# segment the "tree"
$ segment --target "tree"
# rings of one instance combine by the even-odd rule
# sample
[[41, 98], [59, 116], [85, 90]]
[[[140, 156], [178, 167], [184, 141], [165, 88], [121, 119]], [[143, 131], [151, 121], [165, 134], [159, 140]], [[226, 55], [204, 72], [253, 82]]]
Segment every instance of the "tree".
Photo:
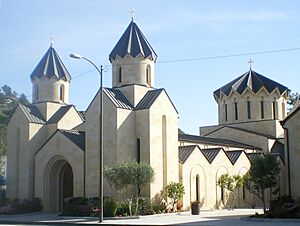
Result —
[[287, 103], [290, 107], [289, 106], [288, 110], [291, 110], [296, 103], [298, 99], [299, 101], [300, 95], [297, 91], [296, 93], [290, 93], [288, 98]]
[[179, 200], [180, 199], [182, 198], [185, 193], [184, 188], [184, 187], [181, 183], [171, 182], [165, 188], [165, 192], [168, 198], [172, 199], [172, 206], [173, 210], [175, 210], [175, 206]]
[[123, 201], [128, 205], [129, 209], [129, 214], [132, 215], [132, 204], [134, 200], [136, 202], [136, 206], [134, 215], [136, 215], [138, 211], [138, 203], [140, 196], [140, 191], [143, 186], [154, 181], [154, 171], [152, 167], [148, 164], [142, 162], [140, 163], [133, 161], [122, 163], [118, 163], [104, 169], [104, 175], [113, 190], [114, 190], [118, 193]]
[[269, 154], [264, 157], [260, 157], [256, 158], [253, 159], [249, 172], [245, 175], [244, 176], [244, 182], [245, 186], [250, 192], [254, 194], [262, 201], [263, 205], [264, 215], [266, 212], [266, 208], [265, 193], [266, 189], [270, 189], [276, 187], [278, 187], [278, 178], [280, 171], [280, 166], [275, 156]]
[[[219, 186], [223, 189], [225, 189], [231, 192], [233, 199], [233, 204], [236, 197], [236, 196], [234, 192], [237, 188], [239, 188], [243, 186], [243, 177], [242, 177], [239, 175], [235, 175], [231, 176], [227, 174], [222, 174], [224, 175], [221, 175], [217, 182], [218, 186]], [[224, 207], [225, 205], [224, 200], [222, 200]], [[234, 207], [233, 205], [232, 208]]]

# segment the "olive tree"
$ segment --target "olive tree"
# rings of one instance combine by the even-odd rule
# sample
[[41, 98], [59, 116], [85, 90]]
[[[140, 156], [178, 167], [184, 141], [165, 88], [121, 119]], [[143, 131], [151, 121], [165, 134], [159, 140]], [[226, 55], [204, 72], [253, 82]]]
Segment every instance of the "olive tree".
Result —
[[143, 162], [139, 163], [134, 161], [128, 161], [130, 162], [119, 163], [115, 164], [110, 167], [106, 167], [104, 170], [104, 175], [113, 190], [115, 190], [120, 196], [123, 201], [128, 205], [129, 211], [129, 215], [133, 215], [132, 210], [132, 203], [135, 202], [136, 204], [134, 215], [136, 215], [138, 211], [138, 203], [140, 196], [140, 191], [143, 186], [154, 181], [154, 171], [152, 167], [148, 164]]
[[266, 189], [271, 189], [277, 187], [278, 187], [278, 179], [280, 171], [280, 166], [275, 156], [269, 154], [264, 157], [260, 157], [256, 158], [253, 159], [251, 165], [249, 172], [244, 176], [244, 182], [245, 186], [249, 191], [255, 195], [262, 201], [264, 213], [266, 213], [266, 208], [265, 193]]
[[172, 202], [171, 202], [173, 210], [175, 210], [175, 206], [178, 202], [183, 196], [185, 194], [184, 187], [181, 183], [171, 182], [170, 182], [164, 189], [166, 196], [172, 200]]

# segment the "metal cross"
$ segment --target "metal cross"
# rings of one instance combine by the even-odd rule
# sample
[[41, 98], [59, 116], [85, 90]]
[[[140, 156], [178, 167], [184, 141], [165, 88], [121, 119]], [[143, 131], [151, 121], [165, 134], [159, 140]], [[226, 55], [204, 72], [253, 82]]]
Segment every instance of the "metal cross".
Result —
[[54, 38], [52, 35], [49, 40], [50, 40], [51, 48], [53, 46]]
[[248, 62], [251, 70], [252, 67], [252, 64], [254, 61], [250, 58]]
[[131, 16], [131, 19], [134, 20], [134, 15], [135, 17], [134, 12], [135, 14], [135, 9], [133, 8], [132, 7], [130, 12]]

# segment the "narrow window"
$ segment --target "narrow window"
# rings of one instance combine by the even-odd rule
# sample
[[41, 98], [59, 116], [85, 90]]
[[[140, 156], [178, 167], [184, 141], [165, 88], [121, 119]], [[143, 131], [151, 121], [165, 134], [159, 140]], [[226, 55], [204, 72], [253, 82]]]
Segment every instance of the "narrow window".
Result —
[[238, 120], [238, 102], [237, 104], [236, 99], [234, 99], [234, 106], [235, 116], [235, 120]]
[[260, 103], [261, 113], [261, 119], [264, 119], [264, 98], [262, 95]]
[[224, 103], [225, 119], [226, 123], [228, 119], [228, 117], [227, 106], [228, 105]]
[[199, 182], [200, 183], [199, 179], [199, 175], [197, 173], [196, 178], [196, 201], [200, 201], [200, 187], [199, 184], [200, 186]]
[[251, 104], [250, 99], [251, 98], [247, 97], [247, 115], [248, 119], [251, 119]]
[[282, 106], [282, 119], [284, 119], [286, 115], [285, 103], [283, 101]]
[[162, 154], [163, 166], [162, 164], [163, 170], [163, 187], [166, 187], [167, 185], [167, 123], [166, 119], [167, 120], [165, 115], [163, 115], [162, 118]]
[[120, 66], [119, 71], [119, 83], [123, 82], [122, 81], [122, 68]]
[[221, 187], [221, 200], [224, 201], [224, 189], [225, 188]]
[[140, 163], [140, 140], [138, 137], [137, 142], [137, 162]]
[[244, 201], [246, 198], [245, 187], [244, 185], [242, 188], [242, 197]]
[[272, 104], [273, 105], [272, 109], [273, 107], [273, 118], [275, 121], [276, 117], [276, 101], [274, 97], [274, 100]]
[[39, 91], [37, 83], [35, 86], [35, 96], [37, 101], [39, 97], [38, 93], [39, 95]]
[[151, 69], [150, 65], [147, 65], [146, 72], [146, 81], [149, 86], [151, 86]]
[[64, 101], [64, 85], [61, 85], [60, 88], [60, 99], [63, 103]]

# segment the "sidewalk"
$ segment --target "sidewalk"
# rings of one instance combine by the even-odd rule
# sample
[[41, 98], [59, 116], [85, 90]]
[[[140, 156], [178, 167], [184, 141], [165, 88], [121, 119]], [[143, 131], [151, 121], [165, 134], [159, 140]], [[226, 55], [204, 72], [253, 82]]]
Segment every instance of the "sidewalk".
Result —
[[[234, 210], [225, 210], [203, 211], [198, 215], [193, 215], [189, 212], [185, 212], [168, 214], [160, 214], [154, 215], [142, 216], [137, 219], [105, 219], [100, 225], [174, 225], [196, 223], [196, 222], [220, 220], [220, 217], [224, 217], [243, 216], [248, 216], [253, 214], [256, 212], [262, 213], [262, 209], [236, 209]], [[40, 213], [25, 214], [9, 216], [0, 216], [0, 224], [7, 223], [14, 224], [36, 224], [55, 225], [62, 224], [85, 225], [99, 225], [98, 218], [94, 217], [68, 217], [58, 216], [54, 214], [45, 213], [39, 212]]]

